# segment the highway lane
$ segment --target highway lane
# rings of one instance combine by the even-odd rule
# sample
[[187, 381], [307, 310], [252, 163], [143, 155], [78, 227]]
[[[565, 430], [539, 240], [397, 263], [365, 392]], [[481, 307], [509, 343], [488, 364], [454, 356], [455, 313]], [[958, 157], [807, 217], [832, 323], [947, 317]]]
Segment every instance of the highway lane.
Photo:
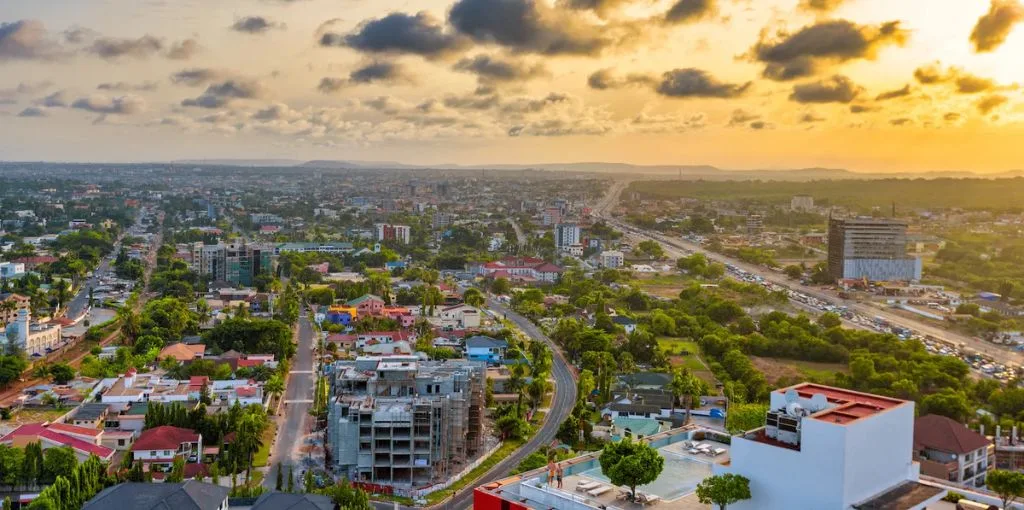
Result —
[[[309, 431], [311, 418], [309, 414], [315, 386], [313, 351], [314, 345], [314, 331], [308, 317], [305, 312], [300, 317], [296, 334], [297, 338], [297, 351], [293, 360], [284, 397], [285, 404], [281, 408], [282, 417], [277, 418], [278, 429], [276, 441], [272, 448], [269, 469], [262, 486], [272, 490], [276, 483], [278, 463], [285, 467], [293, 465], [296, 487], [301, 486], [300, 469], [301, 453], [299, 449]], [[284, 476], [287, 485], [287, 469]]]

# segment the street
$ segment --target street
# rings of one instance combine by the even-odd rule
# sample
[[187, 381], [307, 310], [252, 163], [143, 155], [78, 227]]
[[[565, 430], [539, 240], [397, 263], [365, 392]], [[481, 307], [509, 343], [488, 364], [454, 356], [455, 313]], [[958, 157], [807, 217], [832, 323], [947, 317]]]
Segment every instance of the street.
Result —
[[[278, 428], [276, 441], [272, 448], [269, 469], [262, 485], [269, 489], [274, 489], [276, 481], [278, 463], [285, 467], [291, 465], [295, 466], [294, 473], [296, 487], [301, 487], [302, 481], [300, 477], [300, 447], [303, 443], [311, 422], [309, 411], [312, 406], [315, 379], [313, 358], [314, 332], [308, 317], [304, 312], [299, 319], [297, 331], [298, 345], [296, 355], [293, 359], [284, 398], [284, 404], [281, 408], [282, 417], [276, 417]], [[287, 485], [287, 469], [284, 476]]]

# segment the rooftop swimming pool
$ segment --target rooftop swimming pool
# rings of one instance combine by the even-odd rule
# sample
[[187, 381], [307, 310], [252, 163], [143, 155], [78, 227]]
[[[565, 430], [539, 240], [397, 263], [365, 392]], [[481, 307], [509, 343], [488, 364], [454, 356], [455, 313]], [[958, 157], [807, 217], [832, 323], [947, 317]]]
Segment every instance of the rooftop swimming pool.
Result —
[[[661, 450], [659, 452], [665, 459], [663, 471], [658, 478], [650, 484], [637, 487], [638, 491], [658, 496], [667, 501], [675, 500], [693, 492], [698, 484], [706, 478], [712, 475], [712, 464]], [[583, 472], [579, 475], [610, 484], [609, 478], [605, 477], [599, 466]]]

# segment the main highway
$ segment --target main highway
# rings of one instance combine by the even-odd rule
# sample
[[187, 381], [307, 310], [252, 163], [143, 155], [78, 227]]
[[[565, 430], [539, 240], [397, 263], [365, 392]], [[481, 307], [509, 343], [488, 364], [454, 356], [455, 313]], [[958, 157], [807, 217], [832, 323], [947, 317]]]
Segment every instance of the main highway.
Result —
[[835, 294], [823, 289], [804, 285], [789, 279], [783, 274], [765, 267], [751, 264], [711, 251], [700, 245], [681, 238], [669, 237], [656, 232], [648, 231], [627, 224], [612, 217], [611, 212], [618, 203], [620, 194], [628, 185], [628, 181], [616, 181], [594, 209], [596, 215], [602, 218], [608, 224], [625, 232], [634, 239], [659, 241], [668, 255], [676, 258], [702, 252], [709, 260], [731, 265], [781, 287], [796, 291], [837, 306], [845, 306], [851, 311], [869, 317], [878, 317], [893, 325], [903, 327], [953, 346], [963, 346], [1000, 362], [1018, 366], [1024, 366], [1024, 354], [994, 345], [984, 341], [954, 332], [917, 320], [896, 314], [883, 308], [840, 298]]

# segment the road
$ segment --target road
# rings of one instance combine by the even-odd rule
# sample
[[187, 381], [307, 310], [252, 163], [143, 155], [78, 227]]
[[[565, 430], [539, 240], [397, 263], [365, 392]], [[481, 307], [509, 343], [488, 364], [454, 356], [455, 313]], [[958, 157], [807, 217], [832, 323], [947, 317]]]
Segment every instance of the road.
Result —
[[276, 441], [272, 448], [269, 470], [263, 481], [263, 486], [271, 490], [275, 488], [278, 464], [285, 466], [294, 465], [295, 486], [301, 486], [302, 482], [299, 474], [300, 448], [310, 428], [310, 418], [309, 411], [312, 406], [315, 382], [314, 371], [313, 349], [315, 345], [314, 338], [314, 331], [307, 315], [303, 312], [299, 319], [296, 335], [298, 344], [296, 354], [293, 359], [284, 396], [284, 405], [281, 409], [284, 416], [277, 418], [278, 431]]
[[528, 241], [526, 236], [521, 227], [516, 220], [512, 217], [511, 223], [517, 237], [517, 243], [520, 248], [526, 247]]
[[733, 265], [752, 274], [762, 277], [767, 282], [805, 294], [837, 306], [846, 306], [853, 312], [869, 317], [879, 317], [894, 325], [913, 330], [922, 335], [929, 335], [945, 343], [956, 346], [963, 344], [968, 348], [1003, 363], [1024, 367], [1024, 354], [1007, 349], [917, 320], [905, 317], [879, 307], [840, 298], [835, 294], [820, 288], [807, 286], [789, 279], [783, 274], [761, 266], [746, 263], [709, 250], [698, 244], [679, 238], [671, 238], [656, 232], [646, 231], [612, 218], [609, 213], [618, 202], [618, 197], [628, 184], [628, 181], [618, 181], [610, 189], [608, 193], [595, 207], [595, 214], [604, 218], [607, 223], [625, 232], [635, 238], [655, 240], [661, 243], [670, 257], [678, 257], [700, 252], [710, 260]]

